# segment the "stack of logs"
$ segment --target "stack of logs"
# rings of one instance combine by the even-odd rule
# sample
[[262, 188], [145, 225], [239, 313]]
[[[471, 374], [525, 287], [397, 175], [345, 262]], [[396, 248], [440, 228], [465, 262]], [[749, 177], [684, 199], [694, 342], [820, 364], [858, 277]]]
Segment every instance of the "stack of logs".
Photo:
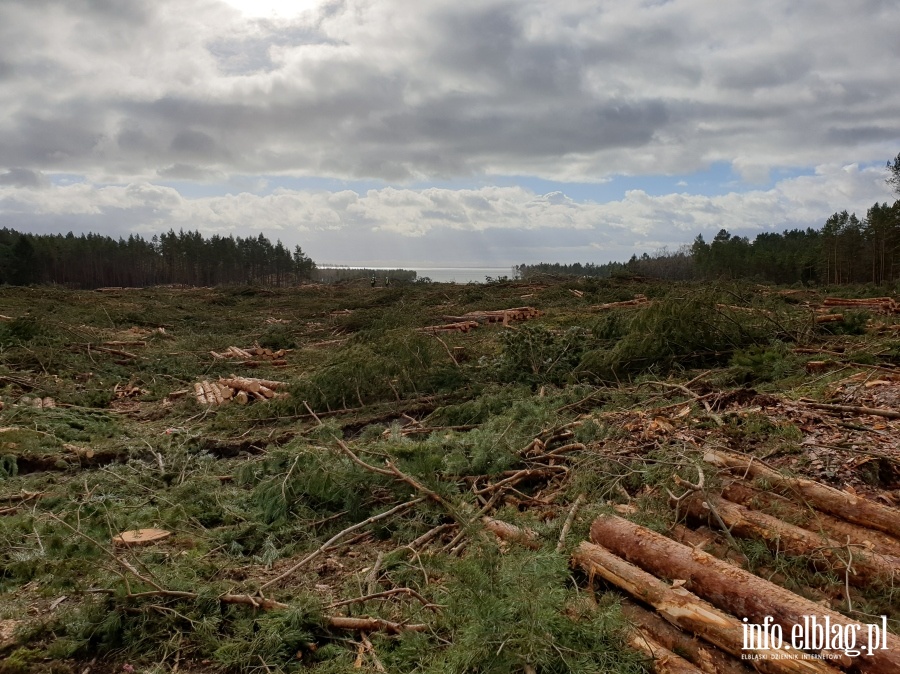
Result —
[[848, 299], [832, 297], [826, 297], [823, 303], [824, 307], [842, 307], [860, 309], [865, 309], [873, 312], [887, 314], [900, 314], [900, 303], [896, 300], [890, 297], [885, 297], [858, 299]]
[[285, 386], [284, 382], [253, 378], [232, 376], [231, 378], [221, 378], [216, 382], [201, 381], [194, 384], [194, 391], [195, 399], [202, 405], [220, 405], [233, 400], [241, 405], [246, 404], [251, 400], [265, 401], [282, 394], [276, 393], [277, 388]]
[[453, 332], [468, 332], [482, 324], [501, 323], [506, 326], [513, 321], [524, 321], [539, 317], [542, 313], [534, 307], [526, 306], [502, 310], [480, 311], [469, 312], [460, 316], [443, 316], [448, 323], [420, 328], [419, 331], [428, 333]]
[[244, 349], [234, 346], [230, 346], [222, 352], [209, 351], [216, 360], [235, 359], [243, 360], [241, 364], [250, 367], [258, 366], [263, 363], [276, 367], [286, 366], [287, 362], [283, 357], [290, 351], [285, 349], [274, 350], [257, 346]]
[[888, 315], [900, 314], [900, 303], [891, 297], [884, 297], [857, 299], [851, 299], [832, 297], [826, 297], [815, 318], [817, 323], [836, 322], [843, 322], [843, 314], [837, 313], [827, 313], [838, 307], [863, 310]]
[[[612, 514], [594, 520], [589, 541], [580, 544], [572, 560], [593, 578], [601, 578], [657, 612], [653, 613], [627, 600], [624, 611], [636, 626], [629, 642], [652, 658], [657, 672], [746, 672], [743, 661], [759, 672], [834, 674], [841, 670], [882, 674], [900, 672], [900, 637], [879, 631], [885, 625], [878, 616], [869, 620], [877, 630], [826, 607], [827, 602], [813, 602], [744, 569], [746, 561], [715, 532], [705, 536], [678, 524], [670, 538]], [[703, 459], [725, 472], [734, 471], [741, 479], [727, 481], [720, 494], [705, 493], [702, 478], [696, 486], [682, 481], [689, 489], [676, 503], [680, 513], [726, 531], [724, 535], [758, 539], [777, 552], [804, 556], [817, 568], [829, 570], [844, 579], [842, 585], [891, 587], [900, 571], [900, 511], [810, 480], [788, 478], [759, 462], [725, 452], [709, 450]], [[820, 648], [800, 643], [812, 656], [794, 648], [793, 634], [810, 635], [810, 620], [854, 636], [856, 647]], [[781, 627], [783, 646], [766, 650], [747, 650], [746, 634], [764, 635], [754, 627], [768, 621]], [[763, 492], [742, 481], [746, 478], [763, 480], [768, 488]], [[779, 517], [791, 518], [797, 524], [790, 524]]]

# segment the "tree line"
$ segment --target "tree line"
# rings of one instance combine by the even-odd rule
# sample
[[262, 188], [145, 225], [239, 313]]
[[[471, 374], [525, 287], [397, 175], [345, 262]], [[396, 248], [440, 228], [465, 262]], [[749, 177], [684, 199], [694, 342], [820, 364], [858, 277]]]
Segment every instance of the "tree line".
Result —
[[37, 235], [4, 228], [0, 232], [0, 282], [15, 285], [50, 283], [85, 289], [110, 286], [135, 287], [172, 284], [207, 286], [222, 284], [257, 284], [277, 286], [295, 284], [311, 277], [316, 265], [297, 245], [292, 252], [279, 241], [273, 244], [262, 234], [248, 238], [215, 235], [206, 239], [198, 232], [170, 231], [147, 240], [135, 235], [117, 239], [95, 234]]
[[[515, 267], [518, 278], [529, 278], [540, 274], [606, 277], [617, 275], [638, 275], [674, 280], [697, 280], [723, 278], [752, 278], [780, 284], [806, 283], [827, 284], [868, 283], [882, 284], [900, 281], [900, 199], [892, 204], [875, 203], [862, 219], [844, 210], [829, 217], [820, 229], [809, 228], [760, 233], [751, 241], [748, 237], [734, 236], [723, 228], [709, 243], [699, 234], [691, 245], [682, 247], [674, 252], [663, 249], [653, 254], [634, 255], [628, 262], [558, 264], [554, 263], [525, 264]], [[900, 154], [887, 165], [888, 176], [886, 181], [900, 196]]]

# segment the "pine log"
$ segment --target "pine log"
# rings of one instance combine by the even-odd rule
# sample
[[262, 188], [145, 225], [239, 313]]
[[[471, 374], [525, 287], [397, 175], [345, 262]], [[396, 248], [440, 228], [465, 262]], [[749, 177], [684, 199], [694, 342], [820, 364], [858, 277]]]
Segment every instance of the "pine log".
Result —
[[886, 649], [874, 649], [871, 656], [866, 651], [869, 642], [867, 627], [832, 610], [803, 598], [783, 588], [699, 550], [689, 548], [648, 529], [616, 516], [600, 516], [594, 522], [591, 529], [591, 540], [606, 547], [612, 552], [660, 577], [683, 580], [685, 589], [695, 593], [718, 607], [754, 624], [761, 624], [768, 617], [781, 626], [786, 635], [791, 635], [794, 625], [804, 625], [804, 617], [813, 616], [821, 623], [827, 618], [831, 625], [848, 630], [858, 630], [857, 643], [864, 651], [856, 657], [847, 656], [848, 667], [872, 674], [895, 674], [900, 671], [900, 638], [892, 634], [885, 635]]
[[849, 493], [804, 478], [790, 478], [756, 460], [726, 452], [708, 449], [704, 456], [704, 461], [721, 468], [740, 470], [747, 477], [763, 480], [779, 493], [798, 496], [804, 501], [816, 509], [824, 511], [850, 522], [878, 530], [900, 539], [900, 509], [888, 507]]
[[208, 403], [204, 389], [201, 384], [198, 382], [193, 385], [195, 396], [199, 404], [204, 405], [208, 404]]
[[649, 635], [652, 639], [670, 651], [681, 654], [701, 671], [710, 674], [749, 674], [750, 670], [738, 661], [706, 643], [667, 622], [656, 613], [648, 610], [629, 600], [623, 600], [621, 607], [623, 614], [643, 634]]
[[653, 662], [653, 671], [657, 674], [702, 674], [702, 671], [680, 656], [674, 653], [659, 643], [649, 634], [640, 630], [633, 630], [627, 638], [627, 643], [633, 648], [647, 655]]
[[670, 537], [678, 542], [694, 548], [698, 548], [715, 556], [722, 560], [727, 561], [743, 568], [747, 568], [749, 564], [746, 556], [734, 549], [725, 538], [713, 531], [702, 526], [698, 530], [692, 529], [677, 523], [670, 532]]
[[[711, 494], [706, 496], [696, 493], [682, 502], [682, 508], [689, 516], [706, 521], [711, 524], [721, 521], [733, 535], [764, 541], [770, 548], [783, 551], [788, 554], [807, 557], [816, 568], [847, 574], [847, 579], [851, 584], [864, 587], [874, 583], [890, 583], [896, 575], [900, 575], [900, 558], [884, 556], [874, 552], [857, 548], [850, 548], [845, 544], [785, 522], [775, 517], [740, 505]], [[711, 516], [713, 508], [719, 518]]]
[[802, 506], [783, 496], [760, 490], [736, 481], [729, 481], [723, 485], [722, 496], [732, 502], [773, 515], [814, 532], [818, 532], [837, 541], [846, 541], [886, 555], [900, 557], [900, 540], [882, 532], [862, 527], [824, 513], [819, 512], [812, 508]]
[[223, 384], [237, 390], [241, 390], [253, 394], [258, 394], [260, 389], [261, 384], [257, 380], [241, 377], [235, 377], [231, 378], [223, 378], [218, 381]]
[[[592, 577], [598, 576], [625, 591], [633, 597], [655, 608], [667, 622], [695, 635], [707, 642], [736, 657], [743, 655], [743, 636], [744, 628], [741, 620], [724, 612], [682, 587], [671, 586], [653, 575], [626, 561], [601, 545], [584, 542], [574, 551], [572, 560]], [[834, 674], [837, 670], [822, 661], [786, 658], [752, 661], [754, 668], [767, 674]], [[799, 653], [792, 649], [784, 648], [776, 652], [788, 656]]]
[[536, 550], [540, 548], [540, 543], [535, 532], [528, 529], [524, 529], [506, 522], [488, 517], [482, 519], [486, 529], [492, 533], [498, 538], [505, 541], [517, 543], [525, 547]]

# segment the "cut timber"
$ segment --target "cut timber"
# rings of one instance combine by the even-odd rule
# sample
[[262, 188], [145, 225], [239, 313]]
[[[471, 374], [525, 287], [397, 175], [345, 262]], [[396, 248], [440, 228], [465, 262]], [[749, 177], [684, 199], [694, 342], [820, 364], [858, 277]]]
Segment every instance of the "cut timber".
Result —
[[281, 387], [286, 386], [284, 382], [262, 379], [243, 377], [236, 377], [232, 376], [231, 378], [221, 378], [218, 384], [226, 386], [238, 391], [244, 391], [251, 394], [262, 395], [260, 391], [264, 388], [271, 392]]
[[648, 610], [629, 600], [623, 600], [621, 607], [623, 613], [629, 621], [638, 628], [641, 633], [649, 635], [652, 639], [670, 651], [681, 654], [701, 671], [710, 674], [748, 674], [749, 670], [738, 661], [667, 622], [656, 613]]
[[850, 299], [831, 297], [826, 297], [822, 304], [827, 307], [838, 307], [857, 308], [870, 310], [888, 314], [900, 313], [900, 304], [892, 298], [888, 297], [884, 297], [860, 299]]
[[[592, 577], [599, 577], [627, 592], [633, 597], [655, 608], [666, 621], [701, 638], [705, 641], [736, 657], [740, 657], [743, 651], [743, 636], [744, 628], [741, 620], [724, 612], [682, 587], [671, 586], [649, 573], [623, 559], [601, 545], [583, 542], [573, 554], [573, 561]], [[769, 674], [834, 674], [836, 670], [822, 661], [794, 659], [753, 660], [754, 667], [759, 671]], [[798, 654], [796, 650], [784, 648], [777, 652], [787, 655]]]
[[653, 662], [653, 671], [657, 674], [702, 674], [702, 671], [680, 656], [674, 653], [656, 641], [652, 636], [641, 630], [633, 630], [627, 638], [627, 643], [633, 648], [647, 655]]
[[148, 544], [162, 540], [171, 536], [172, 532], [155, 528], [149, 528], [145, 529], [141, 529], [126, 531], [119, 534], [112, 539], [114, 544], [127, 546]]
[[540, 543], [535, 532], [530, 530], [521, 528], [503, 521], [487, 517], [482, 519], [486, 529], [492, 533], [498, 538], [504, 541], [517, 543], [525, 547], [532, 549], [540, 549]]
[[526, 306], [500, 310], [480, 311], [468, 312], [461, 317], [461, 320], [468, 321], [474, 320], [479, 323], [494, 323], [501, 322], [505, 325], [512, 321], [524, 321], [539, 317], [542, 313], [534, 307]]
[[844, 318], [842, 314], [823, 314], [815, 317], [815, 321], [817, 324], [837, 322], [842, 322]]
[[478, 327], [479, 323], [476, 321], [458, 321], [451, 323], [423, 327], [418, 329], [419, 332], [432, 333], [457, 332], [466, 333], [473, 329]]
[[900, 671], [900, 638], [892, 634], [885, 634], [883, 648], [873, 648], [873, 655], [866, 654], [869, 638], [867, 627], [819, 604], [803, 598], [783, 588], [699, 550], [689, 548], [648, 529], [616, 516], [600, 516], [594, 522], [591, 529], [591, 540], [651, 573], [664, 578], [684, 580], [684, 588], [704, 598], [716, 606], [754, 624], [762, 624], [768, 616], [790, 636], [795, 625], [801, 625], [813, 615], [821, 625], [827, 618], [832, 626], [838, 626], [843, 630], [858, 631], [857, 645], [863, 652], [858, 656], [849, 658], [850, 667], [871, 674], [895, 674]]
[[810, 531], [818, 532], [837, 541], [846, 541], [883, 554], [900, 557], [900, 540], [882, 532], [858, 526], [827, 514], [819, 512], [812, 508], [798, 505], [786, 497], [760, 490], [739, 482], [729, 481], [723, 486], [722, 496], [732, 502], [773, 515], [796, 524]]
[[634, 299], [625, 301], [607, 303], [589, 307], [593, 311], [603, 311], [618, 308], [646, 306], [651, 303], [646, 297], [645, 295], [639, 294]]
[[193, 384], [195, 397], [199, 404], [204, 405], [211, 404], [208, 400], [204, 389], [201, 383], [197, 382]]
[[772, 548], [793, 555], [808, 557], [817, 568], [848, 574], [847, 581], [858, 586], [867, 586], [873, 583], [890, 583], [896, 574], [900, 574], [900, 558], [884, 556], [871, 551], [847, 547], [846, 542], [842, 543], [783, 521], [770, 515], [750, 509], [711, 494], [705, 497], [697, 493], [684, 500], [681, 506], [687, 514], [698, 519], [707, 520], [711, 523], [719, 521], [711, 513], [712, 508], [726, 528], [735, 536], [763, 541]]
[[705, 527], [700, 527], [696, 529], [692, 529], [680, 524], [675, 524], [670, 533], [670, 537], [678, 542], [707, 552], [719, 558], [744, 568], [748, 568], [748, 558], [734, 548], [723, 536]]
[[704, 461], [720, 468], [735, 469], [741, 472], [743, 476], [764, 480], [774, 491], [787, 495], [795, 495], [816, 509], [824, 511], [850, 522], [878, 530], [900, 539], [900, 509], [888, 507], [816, 482], [801, 478], [789, 478], [756, 460], [726, 452], [708, 449], [704, 456]]

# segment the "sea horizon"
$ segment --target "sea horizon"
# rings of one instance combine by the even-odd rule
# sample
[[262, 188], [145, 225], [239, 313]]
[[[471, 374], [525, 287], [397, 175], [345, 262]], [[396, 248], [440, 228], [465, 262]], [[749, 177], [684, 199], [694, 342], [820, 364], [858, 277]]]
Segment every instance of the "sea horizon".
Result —
[[485, 266], [459, 267], [447, 266], [432, 266], [424, 267], [399, 264], [353, 265], [326, 264], [317, 266], [321, 269], [401, 269], [411, 271], [415, 271], [418, 279], [426, 277], [435, 282], [476, 283], [485, 283], [487, 277], [496, 278], [505, 276], [509, 278], [514, 278], [513, 265], [489, 267]]

